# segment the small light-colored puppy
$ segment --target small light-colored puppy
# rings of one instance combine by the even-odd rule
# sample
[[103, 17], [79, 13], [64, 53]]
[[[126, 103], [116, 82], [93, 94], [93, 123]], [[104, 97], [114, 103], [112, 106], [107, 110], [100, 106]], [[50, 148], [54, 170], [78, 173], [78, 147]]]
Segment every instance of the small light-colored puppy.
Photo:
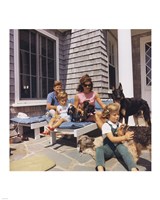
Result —
[[90, 137], [87, 135], [83, 135], [79, 137], [78, 142], [78, 146], [79, 152], [83, 152], [82, 153], [91, 155], [93, 158], [94, 160], [96, 157], [96, 153], [95, 149], [100, 146], [102, 146], [103, 142], [103, 138], [102, 137], [98, 137], [96, 138]]

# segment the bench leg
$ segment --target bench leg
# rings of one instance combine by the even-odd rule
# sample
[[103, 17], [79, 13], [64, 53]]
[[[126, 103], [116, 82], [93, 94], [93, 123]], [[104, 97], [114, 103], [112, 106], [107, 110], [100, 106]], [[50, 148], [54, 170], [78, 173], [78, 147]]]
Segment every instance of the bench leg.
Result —
[[18, 134], [21, 136], [23, 136], [23, 126], [20, 126], [19, 124], [18, 129]]
[[56, 143], [56, 133], [54, 131], [50, 131], [50, 137], [51, 135], [50, 140], [50, 144], [52, 145]]
[[34, 138], [36, 139], [40, 139], [40, 128], [35, 128], [34, 131]]

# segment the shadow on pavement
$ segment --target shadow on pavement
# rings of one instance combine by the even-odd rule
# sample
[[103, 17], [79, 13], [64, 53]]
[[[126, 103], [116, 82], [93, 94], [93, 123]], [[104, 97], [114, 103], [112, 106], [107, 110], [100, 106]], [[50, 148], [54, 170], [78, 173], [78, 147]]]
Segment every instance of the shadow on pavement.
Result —
[[151, 171], [151, 162], [148, 160], [140, 157], [137, 163], [137, 164], [146, 168], [145, 172], [146, 171]]
[[46, 146], [45, 148], [53, 146], [56, 146], [54, 148], [55, 150], [63, 146], [69, 146], [75, 148], [77, 147], [77, 142], [76, 138], [72, 135], [65, 135], [64, 137], [57, 139], [55, 144]]

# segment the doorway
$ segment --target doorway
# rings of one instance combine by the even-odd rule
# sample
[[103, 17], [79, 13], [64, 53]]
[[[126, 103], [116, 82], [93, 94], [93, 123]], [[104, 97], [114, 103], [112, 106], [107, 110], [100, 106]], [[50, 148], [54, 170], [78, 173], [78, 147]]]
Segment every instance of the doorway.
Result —
[[148, 103], [151, 110], [151, 87], [152, 83], [151, 76], [152, 69], [151, 54], [152, 53], [151, 48], [151, 36], [147, 36], [140, 39], [141, 61], [141, 90], [142, 98], [146, 100]]

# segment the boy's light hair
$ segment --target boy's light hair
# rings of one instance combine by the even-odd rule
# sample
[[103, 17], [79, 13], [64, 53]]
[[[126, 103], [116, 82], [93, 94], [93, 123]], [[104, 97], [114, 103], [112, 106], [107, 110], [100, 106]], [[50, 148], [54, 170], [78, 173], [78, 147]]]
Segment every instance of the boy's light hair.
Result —
[[68, 98], [68, 94], [64, 91], [62, 91], [58, 93], [57, 97], [58, 101], [64, 98], [68, 99], [66, 98]]
[[103, 109], [102, 114], [102, 116], [103, 118], [107, 118], [108, 119], [111, 113], [116, 112], [120, 113], [119, 112], [120, 108], [120, 104], [118, 103], [112, 103], [108, 105]]

